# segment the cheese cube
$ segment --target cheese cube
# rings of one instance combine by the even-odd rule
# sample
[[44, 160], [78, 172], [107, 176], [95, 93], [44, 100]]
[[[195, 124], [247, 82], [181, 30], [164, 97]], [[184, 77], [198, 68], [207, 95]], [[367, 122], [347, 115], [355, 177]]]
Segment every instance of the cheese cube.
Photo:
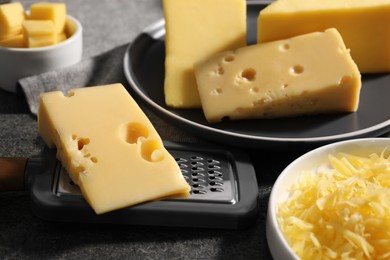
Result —
[[63, 32], [64, 33], [60, 33], [57, 37], [57, 43], [59, 43], [65, 41], [67, 38], [66, 34]]
[[258, 43], [278, 40], [316, 31], [323, 31], [328, 28], [336, 28], [342, 36], [346, 46], [351, 50], [351, 54], [361, 73], [390, 72], [390, 39], [390, 0], [345, 0], [341, 1], [333, 0], [279, 0], [272, 3], [260, 12], [258, 19]]
[[0, 40], [0, 46], [8, 48], [22, 48], [24, 47], [24, 43], [23, 36], [24, 35], [20, 34], [9, 38], [3, 39], [5, 40]]
[[57, 44], [57, 34], [53, 22], [49, 20], [24, 20], [23, 23], [23, 35], [25, 43], [24, 44], [25, 46], [30, 48], [47, 46]]
[[58, 91], [41, 94], [38, 116], [38, 126], [40, 134], [49, 147], [57, 146], [57, 156], [69, 173], [71, 178], [80, 188], [85, 198], [97, 214], [103, 213], [147, 201], [176, 194], [188, 193], [190, 188], [183, 176], [177, 163], [164, 147], [161, 139], [151, 123], [137, 104], [121, 84], [113, 84], [104, 86], [73, 89], [67, 97]]
[[25, 20], [25, 15], [23, 7], [20, 2], [13, 2], [15, 3], [1, 4], [0, 7], [0, 40], [14, 36], [21, 33], [22, 31], [22, 21]]
[[201, 106], [193, 68], [194, 63], [212, 54], [227, 50], [241, 47], [246, 45], [246, 0], [163, 0], [163, 5], [166, 31], [165, 40], [166, 47], [164, 92], [166, 104], [171, 107], [180, 108], [199, 108]]
[[66, 5], [63, 3], [54, 3], [44, 2], [41, 2], [33, 4], [30, 7], [30, 15], [29, 19], [38, 20], [50, 20], [54, 23], [56, 30], [57, 34], [64, 32], [66, 19]]
[[361, 82], [361, 76], [357, 68], [336, 29], [332, 28], [325, 31], [312, 33], [283, 40], [249, 46], [232, 51], [224, 52], [209, 58], [195, 65], [196, 76], [203, 109], [206, 119], [211, 123], [220, 121], [225, 117], [232, 119], [265, 118], [288, 117], [312, 114], [356, 111], [358, 107]]

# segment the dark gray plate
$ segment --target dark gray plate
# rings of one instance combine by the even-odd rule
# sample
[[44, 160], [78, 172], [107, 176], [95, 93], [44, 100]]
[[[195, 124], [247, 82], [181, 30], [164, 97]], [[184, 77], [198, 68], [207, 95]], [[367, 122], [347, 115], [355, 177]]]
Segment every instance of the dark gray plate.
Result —
[[[131, 88], [131, 92], [158, 115], [177, 126], [206, 139], [217, 142], [248, 148], [295, 149], [307, 149], [337, 141], [355, 138], [380, 136], [390, 131], [390, 74], [363, 75], [359, 110], [354, 113], [331, 115], [312, 116], [284, 119], [226, 121], [215, 124], [208, 124], [201, 109], [176, 109], [170, 108], [165, 105], [163, 90], [165, 49], [164, 40], [165, 33], [164, 20], [160, 20], [146, 28], [129, 46], [124, 57], [124, 71]], [[248, 1], [247, 15], [248, 19], [248, 44], [256, 43], [257, 18], [259, 11], [270, 2], [258, 1], [254, 2]]]

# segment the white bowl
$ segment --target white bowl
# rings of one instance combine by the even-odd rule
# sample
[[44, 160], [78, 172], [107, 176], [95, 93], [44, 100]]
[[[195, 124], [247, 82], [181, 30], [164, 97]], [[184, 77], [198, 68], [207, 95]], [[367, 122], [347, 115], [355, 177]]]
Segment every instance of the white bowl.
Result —
[[285, 260], [294, 259], [299, 259], [297, 255], [293, 252], [283, 234], [278, 224], [276, 216], [276, 209], [279, 204], [287, 199], [289, 195], [288, 189], [297, 181], [300, 175], [308, 171], [317, 169], [321, 165], [327, 164], [328, 160], [328, 155], [340, 152], [352, 153], [357, 155], [366, 156], [375, 152], [379, 154], [382, 152], [385, 147], [390, 148], [390, 138], [365, 138], [363, 139], [357, 139], [339, 142], [331, 144], [318, 148], [303, 155], [294, 161], [288, 166], [284, 170], [279, 176], [274, 185], [269, 200], [266, 224], [266, 234], [268, 245], [272, 255], [275, 260], [281, 259]]
[[74, 18], [68, 15], [66, 23], [66, 29], [70, 38], [58, 44], [50, 46], [35, 48], [8, 48], [0, 47], [0, 88], [12, 92], [16, 93], [18, 80], [27, 76], [36, 75], [46, 72], [58, 69], [78, 63], [81, 59], [83, 46], [82, 41], [82, 24]]

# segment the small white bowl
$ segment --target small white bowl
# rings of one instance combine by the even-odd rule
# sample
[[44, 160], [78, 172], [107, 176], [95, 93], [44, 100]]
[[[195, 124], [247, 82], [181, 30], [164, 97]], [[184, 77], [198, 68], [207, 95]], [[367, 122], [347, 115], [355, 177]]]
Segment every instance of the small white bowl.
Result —
[[364, 138], [338, 142], [318, 148], [303, 155], [294, 161], [288, 166], [284, 170], [279, 176], [274, 185], [269, 200], [266, 224], [266, 234], [268, 245], [272, 255], [275, 260], [284, 259], [282, 260], [299, 259], [297, 255], [292, 251], [279, 226], [276, 216], [276, 209], [279, 204], [287, 199], [289, 195], [289, 190], [294, 183], [298, 180], [300, 175], [308, 171], [317, 169], [319, 167], [328, 164], [328, 155], [340, 152], [351, 153], [358, 155], [365, 156], [375, 152], [379, 154], [387, 147], [390, 148], [390, 138]]
[[82, 26], [78, 20], [68, 15], [66, 23], [66, 28], [68, 35], [68, 39], [55, 45], [36, 48], [5, 48], [0, 46], [0, 88], [12, 92], [16, 93], [18, 80], [27, 76], [36, 75], [46, 72], [66, 67], [77, 63], [81, 60], [82, 56], [83, 43], [82, 42]]

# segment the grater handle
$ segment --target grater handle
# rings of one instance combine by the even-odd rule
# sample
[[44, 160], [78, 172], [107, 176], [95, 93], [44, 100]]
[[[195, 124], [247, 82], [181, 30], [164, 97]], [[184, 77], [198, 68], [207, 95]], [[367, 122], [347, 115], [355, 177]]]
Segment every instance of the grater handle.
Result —
[[27, 164], [28, 159], [23, 157], [0, 157], [0, 191], [20, 191], [25, 189], [25, 172]]

